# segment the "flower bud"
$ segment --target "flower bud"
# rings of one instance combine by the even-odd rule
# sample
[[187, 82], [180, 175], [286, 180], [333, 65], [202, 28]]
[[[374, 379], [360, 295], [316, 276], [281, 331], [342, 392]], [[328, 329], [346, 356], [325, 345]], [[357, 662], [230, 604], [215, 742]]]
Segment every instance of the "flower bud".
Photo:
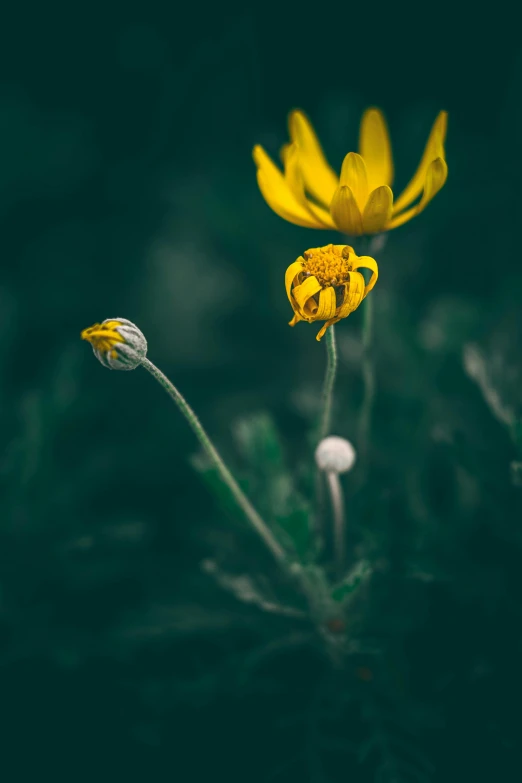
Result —
[[117, 370], [132, 370], [139, 366], [146, 357], [147, 351], [147, 342], [145, 336], [131, 321], [121, 318], [105, 319], [101, 324], [97, 323], [81, 332], [81, 338], [91, 343], [95, 356], [107, 368]]
[[342, 473], [350, 471], [354, 464], [356, 459], [356, 453], [351, 443], [345, 439], [337, 436], [330, 436], [321, 440], [317, 447], [315, 454], [316, 463], [320, 470], [327, 472]]

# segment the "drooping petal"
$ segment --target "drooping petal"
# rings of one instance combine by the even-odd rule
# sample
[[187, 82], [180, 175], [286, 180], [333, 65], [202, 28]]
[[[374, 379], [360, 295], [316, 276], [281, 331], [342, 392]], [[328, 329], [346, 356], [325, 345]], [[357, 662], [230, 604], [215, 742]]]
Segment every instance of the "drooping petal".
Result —
[[316, 341], [320, 341], [326, 332], [328, 328], [336, 323], [340, 319], [336, 318], [333, 318], [324, 324], [316, 336]]
[[445, 160], [440, 157], [431, 162], [427, 169], [422, 198], [417, 205], [392, 218], [386, 228], [391, 229], [395, 228], [403, 224], [421, 212], [439, 191], [443, 186], [447, 178], [448, 169]]
[[359, 151], [366, 164], [369, 190], [372, 190], [381, 185], [391, 185], [393, 180], [393, 163], [391, 146], [386, 121], [381, 111], [376, 108], [369, 108], [364, 114], [361, 121], [359, 139]]
[[389, 186], [382, 185], [371, 192], [364, 211], [362, 220], [364, 233], [369, 234], [379, 233], [389, 221], [391, 217], [393, 208], [393, 193]]
[[317, 311], [315, 314], [315, 320], [320, 320], [329, 319], [335, 316], [336, 310], [336, 293], [334, 287], [329, 287], [322, 290], [319, 295], [319, 303]]
[[303, 208], [325, 228], [335, 228], [335, 226], [329, 212], [324, 208], [308, 200], [305, 193], [305, 188], [301, 162], [302, 160], [302, 155], [296, 144], [286, 145], [283, 155], [285, 170], [285, 179], [294, 197]]
[[394, 208], [394, 214], [398, 214], [420, 195], [424, 186], [428, 169], [432, 161], [440, 157], [444, 159], [444, 147], [447, 125], [447, 112], [441, 111], [437, 117], [433, 125], [420, 163], [415, 174], [395, 203]]
[[289, 326], [295, 326], [299, 321], [303, 320], [300, 315], [296, 312], [295, 311], [294, 316], [289, 323]]
[[309, 120], [301, 110], [295, 110], [289, 114], [289, 131], [292, 142], [296, 144], [302, 154], [301, 164], [306, 190], [327, 208], [339, 183], [337, 176], [326, 160], [319, 141]]
[[253, 152], [254, 160], [257, 166], [257, 179], [260, 190], [267, 203], [275, 213], [287, 221], [304, 227], [319, 228], [324, 227], [310, 213], [301, 206], [290, 189], [284, 177], [261, 146], [255, 145]]
[[351, 189], [361, 213], [364, 209], [368, 195], [368, 183], [366, 167], [364, 160], [358, 153], [350, 152], [344, 158], [341, 170], [340, 181], [340, 186], [347, 186]]
[[304, 259], [300, 257], [288, 267], [285, 274], [285, 285], [287, 296], [292, 305], [292, 294], [291, 296], [292, 285], [296, 277], [304, 268]]
[[[306, 319], [313, 317], [314, 313], [310, 311], [310, 307], [306, 311], [306, 305], [311, 298], [321, 290], [321, 286], [315, 276], [311, 276], [302, 281], [304, 282], [297, 286], [293, 290], [293, 296], [299, 308], [301, 315]], [[317, 308], [317, 304], [314, 301], [315, 309]]]
[[364, 298], [365, 294], [365, 281], [363, 275], [358, 272], [351, 272], [349, 282], [345, 286], [343, 301], [337, 312], [336, 317], [341, 319], [346, 317], [358, 307]]
[[335, 193], [330, 206], [330, 212], [337, 228], [341, 231], [352, 236], [359, 236], [363, 233], [362, 218], [361, 213], [350, 187], [346, 186], [340, 186]]
[[316, 336], [316, 340], [320, 341], [328, 328], [349, 315], [358, 307], [364, 298], [365, 294], [365, 280], [361, 273], [357, 272], [350, 272], [350, 277], [349, 282], [345, 284], [344, 289], [343, 301], [340, 307], [336, 311], [334, 316], [326, 322]]
[[355, 259], [352, 265], [354, 270], [362, 268], [370, 269], [372, 273], [369, 283], [364, 287], [364, 296], [366, 296], [372, 289], [375, 285], [378, 279], [378, 266], [376, 261], [372, 258], [368, 256], [362, 256]]

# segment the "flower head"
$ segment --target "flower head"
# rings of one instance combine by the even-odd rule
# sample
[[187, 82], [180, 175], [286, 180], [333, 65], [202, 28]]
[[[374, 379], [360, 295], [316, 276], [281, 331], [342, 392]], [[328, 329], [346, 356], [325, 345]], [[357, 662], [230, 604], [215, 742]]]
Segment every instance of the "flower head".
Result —
[[316, 463], [320, 470], [327, 472], [343, 473], [351, 470], [356, 460], [356, 453], [351, 443], [346, 439], [336, 436], [329, 436], [320, 441], [315, 452], [315, 457]]
[[146, 357], [147, 351], [147, 342], [145, 336], [131, 321], [121, 318], [105, 319], [101, 324], [97, 323], [81, 332], [81, 338], [91, 343], [95, 355], [104, 366], [116, 370], [132, 370], [139, 366]]
[[[377, 281], [378, 275], [378, 266], [373, 258], [366, 256], [358, 257], [351, 246], [329, 244], [325, 247], [313, 248], [308, 250], [287, 268], [285, 279], [287, 295], [295, 315], [289, 325], [293, 326], [301, 320], [309, 322], [318, 321], [327, 321], [317, 335], [317, 340], [321, 339], [329, 326], [346, 317], [358, 307]], [[372, 273], [370, 281], [367, 285], [359, 268], [369, 268]]]
[[420, 163], [412, 179], [395, 202], [391, 187], [393, 180], [393, 163], [388, 130], [381, 111], [372, 107], [363, 114], [360, 128], [359, 153], [349, 152], [344, 159], [339, 178], [327, 162], [318, 139], [310, 122], [304, 113], [298, 110], [292, 112], [289, 117], [290, 143], [282, 148], [283, 174], [260, 145], [255, 146], [253, 152], [259, 187], [268, 205], [282, 218], [298, 225], [319, 229], [336, 229], [351, 236], [369, 235], [396, 228], [420, 213], [443, 186], [447, 177], [444, 149], [447, 121], [447, 112], [440, 112], [434, 123]]

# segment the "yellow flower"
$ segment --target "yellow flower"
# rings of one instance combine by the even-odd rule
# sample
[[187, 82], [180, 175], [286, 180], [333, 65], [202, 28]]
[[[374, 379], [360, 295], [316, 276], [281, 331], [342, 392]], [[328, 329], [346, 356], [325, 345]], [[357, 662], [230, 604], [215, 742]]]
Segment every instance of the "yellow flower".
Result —
[[[358, 257], [351, 246], [329, 244], [325, 247], [313, 248], [308, 250], [287, 268], [285, 279], [287, 295], [295, 314], [289, 325], [293, 326], [301, 320], [309, 322], [325, 320], [326, 322], [315, 338], [320, 341], [329, 326], [346, 317], [358, 307], [377, 282], [378, 274], [378, 266], [373, 258], [366, 256]], [[362, 274], [355, 270], [365, 268], [372, 270], [371, 278], [367, 286]]]
[[136, 368], [145, 360], [147, 352], [147, 342], [145, 337], [135, 324], [125, 318], [106, 319], [101, 323], [97, 323], [81, 332], [81, 339], [88, 341], [92, 346], [95, 356], [107, 368], [117, 370], [131, 370]]
[[349, 152], [344, 159], [339, 179], [327, 162], [318, 139], [309, 120], [302, 111], [293, 111], [289, 117], [289, 130], [291, 142], [282, 148], [283, 174], [260, 145], [255, 146], [253, 152], [259, 187], [268, 205], [282, 218], [297, 225], [319, 229], [336, 229], [351, 236], [375, 234], [398, 227], [420, 213], [443, 186], [447, 177], [447, 165], [443, 155], [448, 113], [441, 111], [435, 120], [420, 163], [412, 179], [395, 202], [391, 187], [393, 179], [393, 163], [388, 130], [382, 113], [377, 108], [370, 108], [363, 115], [360, 128], [359, 146], [360, 154]]

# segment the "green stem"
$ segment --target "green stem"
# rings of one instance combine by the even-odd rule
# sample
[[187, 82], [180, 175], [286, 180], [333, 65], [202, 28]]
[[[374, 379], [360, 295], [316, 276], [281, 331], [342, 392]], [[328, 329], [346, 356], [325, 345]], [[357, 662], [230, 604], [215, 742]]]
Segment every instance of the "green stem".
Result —
[[367, 453], [370, 435], [372, 410], [375, 391], [375, 377], [373, 361], [371, 350], [373, 326], [373, 301], [370, 295], [364, 301], [364, 309], [362, 339], [363, 346], [362, 369], [364, 390], [359, 422], [359, 448], [362, 456]]
[[319, 441], [330, 435], [333, 403], [333, 394], [338, 362], [335, 332], [335, 327], [332, 325], [327, 331], [325, 335], [327, 351], [327, 365], [322, 397], [322, 410]]
[[373, 334], [373, 296], [367, 296], [364, 301], [362, 337], [363, 347], [364, 351], [367, 352], [371, 346]]
[[283, 563], [286, 559], [285, 553], [264, 521], [252, 505], [239, 486], [211, 441], [195, 413], [177, 389], [163, 373], [148, 359], [144, 359], [142, 365], [160, 384], [174, 401], [192, 429], [209, 458], [216, 468], [222, 480], [228, 487], [235, 500], [251, 524], [278, 561]]
[[[373, 330], [373, 295], [366, 297], [363, 303], [363, 316], [362, 339], [363, 348], [362, 369], [364, 390], [359, 422], [359, 448], [363, 457], [367, 452], [370, 438], [372, 412], [375, 393], [375, 373], [372, 354]], [[371, 255], [380, 248], [384, 247], [386, 237], [380, 236], [368, 241], [368, 254]]]
[[[318, 438], [319, 442], [330, 434], [333, 404], [333, 394], [338, 363], [335, 330], [333, 324], [327, 331], [325, 336], [327, 351], [327, 365], [323, 388]], [[316, 533], [322, 545], [324, 536], [325, 500], [324, 481], [322, 471], [317, 468], [315, 474], [315, 525]]]
[[330, 495], [332, 507], [334, 526], [334, 547], [337, 575], [340, 580], [342, 578], [345, 564], [345, 529], [346, 525], [345, 508], [343, 493], [338, 473], [333, 471], [327, 472], [327, 479]]

